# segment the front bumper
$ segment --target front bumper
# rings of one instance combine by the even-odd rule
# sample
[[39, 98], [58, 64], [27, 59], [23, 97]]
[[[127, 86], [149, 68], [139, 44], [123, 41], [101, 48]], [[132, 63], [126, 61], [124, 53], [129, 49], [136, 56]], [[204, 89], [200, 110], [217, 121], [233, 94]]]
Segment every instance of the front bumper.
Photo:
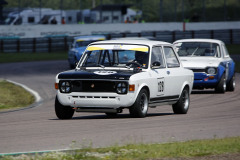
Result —
[[196, 73], [195, 71], [194, 76], [194, 81], [193, 88], [215, 88], [219, 82], [219, 77], [216, 73], [216, 75], [210, 75], [206, 73]]
[[134, 97], [134, 93], [129, 92], [129, 93], [122, 95], [115, 93], [98, 93], [90, 92], [92, 93], [86, 92], [74, 92], [67, 94], [60, 93], [58, 89], [57, 95], [59, 101], [62, 105], [66, 106], [70, 106], [76, 108], [80, 107], [85, 108], [83, 107], [90, 108], [88, 107], [97, 108], [114, 108], [114, 109], [130, 107], [135, 101]]

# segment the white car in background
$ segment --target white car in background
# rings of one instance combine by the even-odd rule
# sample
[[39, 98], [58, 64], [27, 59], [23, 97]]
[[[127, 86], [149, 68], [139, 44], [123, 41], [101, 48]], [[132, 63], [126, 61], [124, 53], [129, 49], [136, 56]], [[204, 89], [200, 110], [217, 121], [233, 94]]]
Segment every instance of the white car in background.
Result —
[[57, 90], [57, 95], [55, 101], [55, 108], [56, 114], [59, 119], [67, 119], [72, 118], [74, 111], [79, 112], [102, 112], [113, 117], [126, 108], [129, 109], [130, 113], [133, 117], [144, 117], [147, 115], [148, 107], [154, 107], [165, 104], [172, 105], [173, 112], [177, 114], [186, 114], [189, 108], [190, 100], [190, 94], [192, 90], [193, 82], [193, 71], [183, 68], [175, 52], [170, 43], [146, 40], [112, 40], [110, 41], [102, 41], [91, 43], [87, 48], [80, 60], [75, 70], [71, 70], [59, 73], [56, 77], [55, 87]]
[[228, 51], [223, 41], [212, 39], [184, 39], [182, 40], [178, 40], [173, 43], [176, 49], [182, 63], [185, 68], [190, 69], [194, 72], [194, 84], [193, 88], [199, 89], [210, 88], [214, 88], [217, 93], [223, 93], [226, 91], [234, 91], [235, 87], [235, 64], [229, 55]]

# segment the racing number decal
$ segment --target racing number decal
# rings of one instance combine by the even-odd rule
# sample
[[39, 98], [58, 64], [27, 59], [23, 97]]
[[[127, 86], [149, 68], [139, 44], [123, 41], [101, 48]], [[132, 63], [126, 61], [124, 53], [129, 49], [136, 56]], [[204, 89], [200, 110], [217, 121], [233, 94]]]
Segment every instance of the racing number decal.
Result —
[[158, 92], [163, 92], [164, 90], [164, 81], [159, 81], [158, 84]]
[[158, 78], [157, 81], [158, 85], [157, 83], [158, 87], [158, 92], [157, 90], [158, 94], [156, 95], [164, 95], [165, 86], [164, 79], [165, 78]]

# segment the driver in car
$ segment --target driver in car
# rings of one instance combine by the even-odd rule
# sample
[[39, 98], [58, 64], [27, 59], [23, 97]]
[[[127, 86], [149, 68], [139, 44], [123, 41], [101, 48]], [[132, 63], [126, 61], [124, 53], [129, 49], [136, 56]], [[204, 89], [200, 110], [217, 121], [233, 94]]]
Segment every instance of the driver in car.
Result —
[[136, 62], [140, 64], [141, 64], [142, 67], [146, 67], [146, 66], [148, 62], [148, 57], [147, 53], [139, 51], [136, 51], [135, 53], [135, 57], [134, 62]]

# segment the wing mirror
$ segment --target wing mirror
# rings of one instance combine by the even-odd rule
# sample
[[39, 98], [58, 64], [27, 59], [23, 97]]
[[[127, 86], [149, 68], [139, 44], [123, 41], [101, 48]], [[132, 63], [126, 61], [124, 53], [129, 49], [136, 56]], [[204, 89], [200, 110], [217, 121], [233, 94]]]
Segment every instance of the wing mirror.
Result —
[[156, 62], [153, 62], [151, 68], [155, 69], [160, 67], [161, 65], [162, 64], [158, 61], [154, 61]]

